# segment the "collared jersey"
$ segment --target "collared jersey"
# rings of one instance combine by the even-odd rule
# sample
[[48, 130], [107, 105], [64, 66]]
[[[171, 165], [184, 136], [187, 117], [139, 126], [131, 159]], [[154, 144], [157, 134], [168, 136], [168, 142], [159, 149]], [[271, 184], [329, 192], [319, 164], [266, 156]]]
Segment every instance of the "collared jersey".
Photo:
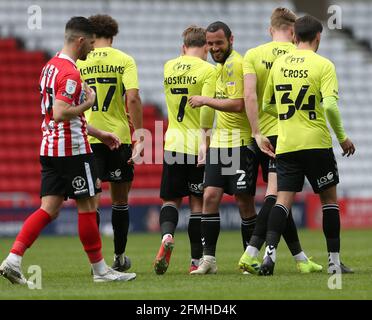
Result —
[[260, 132], [266, 136], [277, 136], [277, 121], [271, 116], [263, 111], [262, 107], [262, 103], [264, 92], [269, 74], [273, 64], [276, 59], [284, 54], [288, 53], [296, 48], [291, 42], [282, 42], [272, 41], [247, 51], [244, 57], [243, 68], [244, 75], [249, 74], [255, 74], [257, 79], [257, 87], [256, 91], [257, 95], [257, 101], [259, 109], [258, 112]]
[[93, 152], [88, 142], [87, 129], [87, 124], [83, 113], [69, 120], [56, 122], [53, 115], [53, 105], [56, 99], [64, 101], [73, 107], [81, 104], [85, 99], [85, 93], [82, 87], [82, 81], [74, 60], [65, 54], [57, 53], [57, 55], [47, 62], [43, 68], [40, 77], [39, 86], [41, 98], [41, 112], [44, 117], [42, 128], [43, 136], [40, 151], [40, 156], [61, 157], [85, 154]]
[[201, 136], [200, 131], [200, 127], [211, 128], [213, 124], [214, 110], [205, 106], [198, 108], [192, 108], [188, 102], [189, 97], [197, 95], [214, 97], [215, 93], [216, 73], [213, 65], [197, 57], [184, 55], [166, 62], [164, 66], [164, 89], [169, 119], [168, 128], [166, 133], [164, 149], [168, 151], [175, 151], [180, 153], [197, 155]]
[[[226, 148], [244, 146], [248, 145], [252, 142], [251, 133], [251, 129], [246, 114], [245, 109], [241, 112], [232, 112], [216, 111], [217, 119], [217, 123], [211, 141], [211, 147], [220, 148]], [[233, 50], [226, 60], [224, 64], [217, 64], [216, 99], [244, 99], [243, 59], [239, 53]]]
[[[80, 71], [81, 76], [89, 86], [95, 90], [96, 94], [96, 100], [93, 106], [84, 113], [89, 124], [96, 128], [116, 134], [122, 143], [129, 144], [131, 143], [130, 131], [124, 98], [126, 90], [139, 88], [138, 81], [137, 69], [135, 61], [132, 57], [121, 51], [111, 47], [106, 47], [102, 48], [96, 48], [90, 53], [85, 61], [78, 60], [77, 65]], [[99, 140], [93, 137], [89, 137], [89, 143], [101, 143]]]
[[[330, 97], [338, 98], [338, 85], [335, 68], [332, 62], [310, 50], [295, 50], [277, 59], [274, 63], [269, 77], [264, 96], [264, 109], [276, 108], [278, 116], [278, 139], [276, 153], [278, 154], [310, 149], [332, 148], [332, 139], [326, 121], [325, 112], [321, 102], [323, 98]], [[273, 98], [273, 94], [275, 94], [275, 104]]]

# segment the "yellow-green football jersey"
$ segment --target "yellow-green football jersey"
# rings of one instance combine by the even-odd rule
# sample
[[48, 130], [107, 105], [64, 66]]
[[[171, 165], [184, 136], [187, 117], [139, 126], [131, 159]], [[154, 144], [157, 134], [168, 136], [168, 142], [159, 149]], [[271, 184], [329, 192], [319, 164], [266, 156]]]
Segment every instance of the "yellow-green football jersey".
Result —
[[284, 54], [288, 53], [296, 48], [291, 42], [282, 42], [272, 41], [247, 51], [244, 57], [243, 64], [243, 71], [244, 75], [249, 74], [255, 74], [257, 79], [257, 90], [256, 88], [258, 106], [259, 108], [258, 112], [260, 132], [266, 136], [277, 136], [277, 121], [271, 116], [263, 111], [262, 106], [262, 102], [265, 88], [270, 71], [273, 64], [276, 59]]
[[[86, 61], [78, 60], [77, 65], [80, 71], [81, 76], [88, 85], [96, 91], [96, 100], [93, 106], [85, 112], [85, 116], [89, 124], [96, 128], [116, 134], [120, 139], [121, 143], [130, 144], [131, 142], [130, 130], [126, 111], [125, 98], [125, 91], [131, 89], [139, 89], [137, 69], [135, 61], [132, 57], [121, 51], [110, 47], [105, 47], [95, 49], [89, 53]], [[89, 136], [89, 143], [101, 143], [98, 139]]]
[[214, 110], [205, 106], [199, 108], [192, 108], [188, 102], [189, 97], [197, 95], [215, 97], [216, 75], [215, 67], [211, 64], [197, 57], [184, 55], [166, 62], [164, 66], [164, 89], [168, 113], [168, 127], [165, 138], [165, 144], [164, 149], [168, 151], [175, 151], [180, 153], [197, 155], [199, 147], [201, 135], [201, 128], [213, 128]]
[[[210, 146], [216, 148], [226, 148], [244, 146], [251, 144], [252, 140], [251, 135], [251, 129], [246, 114], [245, 109], [241, 112], [230, 112], [216, 111], [217, 121], [215, 130], [214, 130]], [[239, 53], [233, 50], [226, 60], [224, 64], [217, 64], [216, 99], [244, 99], [243, 59]]]
[[[264, 95], [264, 108], [275, 108], [278, 115], [278, 138], [276, 152], [278, 154], [310, 149], [323, 149], [332, 147], [332, 139], [326, 121], [325, 112], [322, 106], [322, 98], [334, 96], [338, 100], [338, 84], [334, 64], [327, 59], [310, 50], [294, 50], [289, 53], [279, 58], [274, 63], [267, 84]], [[275, 103], [274, 98], [273, 94], [275, 94]]]

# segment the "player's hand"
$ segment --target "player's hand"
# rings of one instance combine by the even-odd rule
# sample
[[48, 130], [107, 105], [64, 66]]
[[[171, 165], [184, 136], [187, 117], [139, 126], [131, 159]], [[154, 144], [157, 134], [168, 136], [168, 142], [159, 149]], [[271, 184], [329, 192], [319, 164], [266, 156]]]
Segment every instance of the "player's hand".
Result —
[[139, 159], [143, 157], [144, 153], [144, 141], [142, 140], [137, 140], [134, 145], [132, 151], [132, 156], [128, 161], [127, 163], [132, 165], [138, 162]]
[[205, 105], [204, 97], [202, 96], [191, 96], [188, 100], [189, 103], [192, 108], [200, 107], [204, 105]]
[[88, 109], [93, 106], [94, 103], [96, 98], [96, 94], [94, 90], [92, 89], [84, 82], [83, 88], [86, 94], [86, 100], [85, 102], [88, 108], [86, 109]]
[[110, 148], [110, 150], [118, 149], [121, 143], [120, 140], [115, 134], [104, 131], [102, 131], [100, 135], [99, 140]]
[[204, 143], [202, 143], [199, 148], [198, 155], [197, 163], [197, 167], [201, 167], [205, 165], [206, 163], [207, 145]]
[[255, 137], [256, 142], [258, 146], [261, 150], [263, 152], [269, 156], [273, 158], [275, 158], [275, 151], [270, 141], [267, 137], [260, 134], [256, 134]]
[[348, 137], [344, 142], [340, 143], [340, 145], [343, 150], [342, 156], [345, 156], [345, 154], [348, 158], [351, 154], [352, 156], [355, 152], [355, 147], [351, 140]]

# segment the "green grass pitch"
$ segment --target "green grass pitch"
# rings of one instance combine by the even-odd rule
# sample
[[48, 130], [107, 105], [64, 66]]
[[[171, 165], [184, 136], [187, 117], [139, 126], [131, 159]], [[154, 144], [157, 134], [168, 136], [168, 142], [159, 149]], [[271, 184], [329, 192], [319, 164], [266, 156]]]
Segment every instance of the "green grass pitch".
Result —
[[[5, 278], [0, 278], [0, 299], [131, 299], [135, 300], [208, 299], [260, 300], [265, 299], [372, 299], [371, 230], [342, 231], [342, 260], [355, 270], [355, 274], [342, 276], [342, 289], [330, 290], [327, 285], [329, 277], [325, 272], [314, 274], [299, 274], [286, 246], [281, 240], [274, 277], [261, 277], [250, 275], [242, 275], [237, 268], [237, 263], [242, 253], [242, 246], [239, 231], [231, 232], [222, 231], [218, 242], [217, 253], [218, 275], [192, 276], [188, 275], [189, 259], [189, 247], [187, 233], [176, 233], [175, 244], [170, 266], [166, 274], [160, 276], [153, 274], [152, 263], [160, 243], [160, 236], [156, 234], [130, 234], [127, 252], [132, 261], [132, 272], [137, 272], [137, 280], [127, 283], [93, 283], [87, 258], [77, 237], [41, 237], [23, 259], [23, 272], [28, 278], [27, 269], [29, 265], [39, 265], [42, 269], [42, 289], [38, 290], [12, 285]], [[325, 241], [322, 232], [302, 230], [300, 236], [305, 252], [326, 269], [327, 259]], [[112, 238], [103, 237], [103, 251], [107, 262], [112, 263]], [[14, 239], [2, 238], [0, 244], [0, 259], [2, 260], [7, 254]]]

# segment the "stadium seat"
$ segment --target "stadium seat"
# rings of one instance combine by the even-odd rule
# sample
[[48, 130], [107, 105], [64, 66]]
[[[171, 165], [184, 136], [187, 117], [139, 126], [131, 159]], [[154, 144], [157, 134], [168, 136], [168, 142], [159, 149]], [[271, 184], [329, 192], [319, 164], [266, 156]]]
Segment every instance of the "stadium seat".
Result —
[[[46, 59], [45, 53], [40, 51], [34, 52], [28, 50], [45, 50], [48, 55], [54, 55], [62, 46], [64, 24], [73, 14], [88, 15], [101, 12], [110, 14], [119, 21], [120, 31], [113, 45], [135, 57], [138, 66], [141, 95], [142, 101], [153, 103], [166, 115], [166, 110], [163, 91], [163, 65], [166, 60], [180, 55], [182, 41], [181, 33], [189, 24], [196, 23], [204, 26], [213, 21], [221, 19], [231, 25], [235, 37], [234, 48], [243, 55], [248, 48], [270, 40], [267, 29], [272, 9], [278, 5], [277, 1], [271, 0], [264, 1], [254, 0], [245, 2], [234, 0], [226, 2], [202, 0], [188, 1], [177, 1], [159, 0], [155, 1], [137, 0], [120, 1], [114, 0], [104, 2], [97, 0], [90, 1], [88, 6], [82, 8], [77, 1], [63, 0], [56, 2], [40, 0], [36, 3], [43, 8], [43, 29], [30, 31], [25, 23], [28, 2], [21, 0], [0, 0], [0, 16], [2, 35], [7, 37], [0, 40], [0, 100], [2, 104], [0, 111], [0, 124], [2, 131], [0, 148], [7, 151], [15, 143], [22, 149], [27, 148], [27, 128], [31, 129], [29, 148], [37, 151], [39, 143], [41, 119], [37, 83], [41, 68]], [[372, 63], [371, 53], [356, 43], [350, 36], [324, 28], [319, 53], [331, 59], [336, 66], [339, 81], [340, 109], [348, 135], [352, 138], [357, 148], [355, 159], [343, 159], [336, 144], [335, 152], [339, 165], [341, 178], [346, 182], [339, 187], [357, 195], [372, 193], [372, 189], [365, 189], [362, 183], [357, 189], [354, 182], [349, 187], [348, 182], [367, 179], [366, 184], [372, 184], [372, 177], [366, 177], [365, 173], [372, 170], [369, 149], [364, 147], [370, 140], [371, 136], [366, 127], [366, 123], [372, 123], [372, 110], [369, 103], [371, 101]], [[357, 0], [341, 0], [337, 3], [342, 9], [342, 24], [351, 28], [358, 39], [365, 39], [372, 43], [371, 28], [372, 5], [369, 1]], [[144, 126], [154, 134], [154, 120], [163, 118], [158, 109], [144, 107]], [[280, 1], [281, 5], [294, 9], [293, 1]], [[22, 50], [18, 46], [21, 42], [13, 37], [21, 38], [26, 50]], [[156, 150], [156, 156], [161, 158], [163, 150]], [[6, 161], [6, 152], [3, 157], [0, 161]], [[159, 139], [156, 144], [162, 143]], [[353, 164], [360, 163], [359, 167]], [[135, 170], [140, 172], [140, 167]]]

